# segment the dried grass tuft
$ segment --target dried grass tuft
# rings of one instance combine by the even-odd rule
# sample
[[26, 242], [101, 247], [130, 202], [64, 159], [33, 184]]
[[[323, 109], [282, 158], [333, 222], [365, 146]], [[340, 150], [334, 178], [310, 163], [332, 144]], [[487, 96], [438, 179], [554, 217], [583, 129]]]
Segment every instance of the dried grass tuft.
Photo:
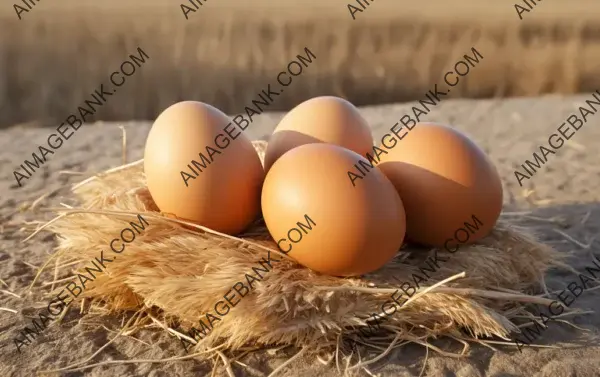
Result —
[[[445, 335], [463, 343], [466, 351], [469, 343], [492, 337], [509, 340], [510, 331], [520, 331], [513, 320], [527, 315], [526, 305], [547, 303], [540, 293], [544, 292], [543, 275], [550, 267], [562, 265], [560, 255], [551, 248], [537, 242], [524, 230], [513, 226], [504, 217], [490, 235], [477, 244], [464, 247], [454, 254], [439, 250], [437, 255], [448, 259], [420, 291], [393, 315], [385, 319], [380, 336], [366, 339], [356, 337], [356, 331], [367, 326], [365, 319], [376, 312], [402, 282], [412, 281], [411, 276], [434, 251], [407, 246], [393, 260], [375, 273], [359, 278], [340, 278], [320, 275], [280, 255], [281, 262], [273, 262], [273, 270], [265, 274], [264, 280], [256, 283], [253, 291], [242, 299], [195, 347], [195, 352], [210, 349], [236, 351], [248, 346], [293, 345], [317, 352], [325, 350], [343, 351], [342, 338], [353, 338], [380, 353], [376, 360], [395, 348], [412, 341], [445, 354], [451, 354], [432, 345], [431, 339]], [[269, 253], [274, 257], [278, 250], [260, 220], [241, 237], [227, 236], [158, 212], [145, 186], [141, 160], [108, 171], [76, 185], [73, 190], [82, 206], [56, 209], [59, 216], [44, 227], [58, 235], [59, 245], [54, 257], [70, 261], [61, 268], [80, 268], [99, 255], [100, 249], [113, 256], [107, 245], [140, 213], [150, 224], [108, 267], [84, 292], [92, 312], [146, 311], [142, 317], [178, 337], [191, 338], [174, 328], [197, 326], [199, 318], [210, 312], [227, 291]], [[262, 154], [266, 143], [255, 141], [255, 147]], [[348, 369], [363, 367], [371, 362], [364, 361]]]

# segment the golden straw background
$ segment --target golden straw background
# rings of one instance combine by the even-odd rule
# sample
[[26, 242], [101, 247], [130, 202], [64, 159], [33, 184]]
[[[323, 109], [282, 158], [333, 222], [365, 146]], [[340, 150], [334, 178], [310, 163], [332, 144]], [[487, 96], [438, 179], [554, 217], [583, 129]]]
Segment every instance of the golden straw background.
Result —
[[186, 21], [177, 2], [152, 1], [56, 1], [39, 3], [19, 21], [8, 2], [0, 7], [0, 121], [0, 127], [29, 122], [48, 126], [63, 120], [97, 88], [140, 45], [152, 60], [132, 76], [95, 118], [99, 120], [152, 119], [165, 107], [184, 98], [206, 101], [229, 113], [237, 113], [283, 70], [289, 61], [308, 47], [316, 54], [318, 60], [293, 82], [293, 90], [278, 99], [268, 110], [287, 110], [309, 97], [326, 94], [343, 96], [357, 105], [389, 103], [419, 99], [436, 83], [441, 83], [444, 73], [474, 45], [485, 58], [453, 91], [452, 97], [534, 96], [546, 93], [594, 92], [600, 84], [600, 2], [590, 0], [542, 2], [520, 21], [514, 9], [514, 3], [469, 0], [414, 2], [377, 0], [353, 21], [343, 1], [303, 1], [298, 5], [290, 1], [209, 0]]

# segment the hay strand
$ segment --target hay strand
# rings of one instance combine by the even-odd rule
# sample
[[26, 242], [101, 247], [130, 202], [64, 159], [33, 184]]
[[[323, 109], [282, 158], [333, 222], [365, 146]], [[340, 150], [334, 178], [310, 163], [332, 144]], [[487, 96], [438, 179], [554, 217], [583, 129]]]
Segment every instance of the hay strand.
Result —
[[21, 299], [21, 295], [20, 297], [19, 295], [7, 290], [0, 290], [0, 293], [2, 293], [13, 296], [14, 297]]
[[293, 356], [287, 360], [282, 364], [272, 371], [268, 376], [269, 377], [274, 377], [286, 368], [287, 366], [300, 357], [307, 351], [307, 350], [306, 346], [298, 352]]

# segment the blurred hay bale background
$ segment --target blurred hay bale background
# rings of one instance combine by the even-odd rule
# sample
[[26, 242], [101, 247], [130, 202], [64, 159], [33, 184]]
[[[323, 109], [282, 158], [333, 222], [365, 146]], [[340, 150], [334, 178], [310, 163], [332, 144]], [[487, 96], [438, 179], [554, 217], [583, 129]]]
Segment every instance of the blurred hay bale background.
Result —
[[186, 22], [177, 4], [158, 1], [132, 1], [128, 6], [117, 9], [115, 0], [109, 0], [102, 6], [95, 4], [82, 6], [66, 1], [49, 4], [41, 2], [19, 21], [9, 4], [4, 5], [0, 15], [0, 127], [33, 121], [50, 126], [63, 121], [102, 83], [109, 84], [108, 77], [139, 45], [150, 57], [149, 62], [140, 68], [99, 111], [94, 120], [153, 119], [165, 107], [184, 98], [207, 101], [229, 113], [238, 113], [286, 67], [288, 62], [309, 47], [318, 58], [268, 110], [285, 110], [312, 96], [328, 94], [343, 96], [358, 105], [389, 103], [420, 99], [473, 46], [485, 57], [452, 92], [452, 97], [532, 96], [547, 93], [590, 92], [600, 88], [600, 3], [583, 0], [557, 3], [541, 3], [520, 21], [511, 3], [475, 8], [476, 0], [458, 0], [450, 5], [434, 1], [424, 9], [405, 1], [374, 3], [353, 21], [344, 2], [329, 2], [319, 10], [308, 0], [303, 8], [283, 7], [271, 9], [267, 0], [252, 2], [253, 9], [244, 9], [240, 1], [209, 1]]

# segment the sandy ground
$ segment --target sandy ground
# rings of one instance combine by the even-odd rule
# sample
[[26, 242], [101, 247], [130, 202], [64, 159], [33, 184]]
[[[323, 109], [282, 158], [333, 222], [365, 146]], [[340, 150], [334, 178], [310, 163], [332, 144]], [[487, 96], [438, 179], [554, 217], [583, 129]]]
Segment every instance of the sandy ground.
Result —
[[[536, 229], [543, 240], [565, 253], [571, 253], [570, 263], [580, 270], [590, 262], [589, 251], [600, 257], [600, 242], [594, 241], [588, 251], [559, 234], [556, 229], [587, 245], [600, 229], [599, 189], [600, 175], [597, 146], [600, 141], [600, 115], [593, 116], [556, 155], [551, 155], [547, 164], [520, 188], [512, 172], [542, 144], [578, 105], [588, 99], [588, 95], [572, 97], [555, 96], [533, 99], [484, 100], [447, 100], [430, 114], [426, 120], [450, 123], [467, 132], [483, 147], [497, 165], [505, 185], [505, 211], [531, 211], [531, 214], [515, 215], [515, 220]], [[113, 336], [97, 323], [87, 323], [77, 310], [71, 310], [62, 325], [50, 328], [21, 354], [17, 353], [13, 339], [26, 316], [36, 314], [35, 299], [39, 297], [25, 292], [36, 272], [53, 248], [54, 240], [50, 234], [41, 234], [28, 243], [20, 242], [26, 235], [13, 225], [24, 219], [41, 219], [51, 215], [42, 213], [18, 213], [17, 208], [24, 201], [32, 201], [44, 193], [82, 178], [58, 174], [62, 170], [94, 172], [121, 164], [121, 133], [116, 124], [101, 123], [83, 127], [56, 152], [45, 166], [19, 189], [11, 172], [39, 145], [43, 145], [51, 129], [15, 128], [0, 131], [0, 214], [2, 221], [0, 232], [0, 277], [7, 285], [0, 288], [21, 295], [20, 299], [0, 291], [0, 307], [18, 310], [17, 314], [0, 309], [0, 376], [32, 376], [38, 371], [61, 367], [87, 358]], [[582, 332], [563, 324], [551, 323], [539, 342], [547, 345], [569, 347], [562, 349], [525, 349], [522, 354], [510, 347], [502, 347], [496, 352], [481, 346], [472, 347], [471, 356], [461, 359], [446, 357], [430, 352], [425, 367], [425, 376], [488, 376], [501, 377], [524, 376], [600, 376], [600, 319], [595, 313], [574, 317], [573, 322], [588, 332]], [[163, 333], [148, 330], [134, 335], [151, 346], [129, 338], [119, 339], [98, 356], [95, 361], [166, 358], [185, 355], [179, 342]], [[157, 364], [141, 363], [98, 367], [63, 375], [70, 376], [209, 376], [212, 365], [189, 360]], [[425, 361], [425, 349], [417, 345], [400, 348], [384, 363], [376, 363], [370, 370], [383, 376], [418, 376]], [[271, 356], [265, 352], [246, 356], [247, 369], [234, 364], [235, 375], [265, 376], [295, 353], [288, 348]], [[365, 107], [362, 112], [372, 125], [375, 137], [379, 138], [410, 108], [411, 104]], [[145, 122], [126, 122], [129, 162], [142, 157], [143, 146], [150, 124]], [[321, 365], [309, 359], [299, 359], [282, 373], [288, 376], [337, 376], [334, 367]], [[267, 138], [282, 115], [278, 113], [262, 115], [246, 130], [254, 139]], [[552, 271], [546, 276], [550, 289], [560, 291], [575, 278], [571, 272]], [[581, 295], [572, 306], [600, 311], [600, 298], [594, 290]], [[121, 318], [111, 316], [101, 323], [112, 329], [117, 328]], [[60, 203], [59, 195], [53, 195], [44, 204]], [[50, 273], [43, 275], [42, 282], [51, 280]], [[447, 340], [439, 340], [437, 345], [448, 346]]]

